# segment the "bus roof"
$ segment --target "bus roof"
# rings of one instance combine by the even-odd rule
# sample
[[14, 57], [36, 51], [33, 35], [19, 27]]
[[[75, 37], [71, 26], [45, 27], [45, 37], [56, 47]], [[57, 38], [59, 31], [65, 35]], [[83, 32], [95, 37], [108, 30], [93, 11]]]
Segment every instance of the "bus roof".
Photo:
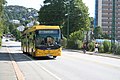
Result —
[[54, 26], [42, 25], [36, 25], [38, 26], [34, 26], [24, 31], [26, 32], [23, 33], [27, 33], [32, 32], [38, 30], [39, 30], [42, 29], [40, 30], [45, 29], [60, 29], [60, 27], [58, 26]]

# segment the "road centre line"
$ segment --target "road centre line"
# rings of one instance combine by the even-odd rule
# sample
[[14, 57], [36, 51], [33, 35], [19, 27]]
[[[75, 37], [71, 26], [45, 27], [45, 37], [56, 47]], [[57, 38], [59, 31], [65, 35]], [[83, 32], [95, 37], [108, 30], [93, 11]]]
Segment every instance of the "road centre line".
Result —
[[9, 56], [13, 66], [17, 79], [18, 80], [25, 80], [25, 79], [18, 65], [15, 61], [11, 54], [10, 55], [10, 51], [7, 47], [7, 51], [9, 54]]
[[[45, 71], [54, 77], [58, 80], [63, 80], [57, 76], [53, 73], [44, 67], [39, 64], [39, 66], [37, 62], [33, 62]], [[23, 55], [28, 58], [32, 61], [33, 61], [33, 59], [29, 57], [24, 54]]]

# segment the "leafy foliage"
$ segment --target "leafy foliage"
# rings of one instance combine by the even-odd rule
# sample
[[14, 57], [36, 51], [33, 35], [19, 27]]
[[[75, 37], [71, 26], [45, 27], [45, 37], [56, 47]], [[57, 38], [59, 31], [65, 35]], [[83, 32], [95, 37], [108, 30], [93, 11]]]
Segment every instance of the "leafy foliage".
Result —
[[104, 52], [104, 47], [102, 43], [99, 47], [99, 52], [102, 53]]
[[106, 33], [104, 33], [103, 36], [104, 39], [111, 39], [110, 35]]
[[90, 28], [94, 28], [94, 18], [92, 17], [88, 18], [90, 19], [90, 24], [91, 22]]
[[66, 48], [67, 44], [67, 40], [64, 36], [63, 39], [61, 43], [61, 45], [64, 47], [62, 48]]
[[82, 49], [83, 47], [83, 42], [81, 40], [77, 40], [77, 47], [78, 49]]
[[30, 20], [31, 15], [33, 18], [37, 17], [33, 14], [37, 14], [38, 11], [32, 8], [26, 8], [22, 6], [20, 6], [14, 5], [16, 6], [10, 5], [12, 6], [5, 6], [4, 13], [5, 11], [5, 16], [4, 16], [6, 20], [20, 20], [25, 19], [26, 20]]
[[94, 42], [90, 42], [89, 44], [88, 42], [88, 50], [90, 51], [94, 51], [95, 42], [94, 44]]
[[[13, 34], [17, 39], [20, 39], [20, 33], [17, 29], [17, 27], [21, 25], [21, 24], [25, 26], [33, 19], [37, 19], [37, 16], [36, 15], [38, 11], [32, 8], [26, 8], [22, 6], [14, 6], [10, 5], [12, 6], [5, 6], [4, 11], [4, 17], [5, 21], [4, 25], [5, 27], [4, 28], [4, 32], [5, 34], [9, 32]], [[20, 24], [16, 24], [10, 21], [15, 20], [21, 21], [20, 22]]]
[[102, 37], [102, 29], [99, 25], [98, 27], [95, 27], [94, 32], [94, 38], [97, 39], [101, 39]]
[[3, 33], [3, 28], [4, 30], [3, 25], [4, 22], [3, 17], [3, 12], [4, 6], [3, 5], [5, 4], [5, 0], [0, 0], [0, 47], [1, 45], [1, 37]]
[[77, 48], [75, 49], [81, 48], [82, 44], [81, 44], [84, 38], [84, 33], [80, 30], [75, 32], [74, 32], [70, 34], [68, 41], [68, 43], [67, 47], [70, 48]]
[[58, 25], [63, 26], [62, 29], [64, 35], [66, 36], [68, 27], [69, 25], [69, 31], [70, 29], [69, 34], [70, 34], [76, 31], [81, 30], [88, 30], [90, 25], [90, 21], [88, 11], [88, 7], [86, 7], [84, 3], [83, 4], [82, 0], [70, 0], [72, 1], [68, 0], [45, 0], [44, 3], [44, 7], [43, 5], [39, 12], [39, 20], [40, 24], [51, 25]]
[[103, 44], [104, 48], [104, 52], [110, 52], [111, 50], [111, 42], [107, 41], [104, 41]]
[[64, 17], [65, 12], [64, 14], [65, 7], [64, 9], [64, 2], [63, 4], [62, 0], [45, 0], [44, 2], [44, 6], [42, 6], [39, 12], [39, 20], [40, 24], [53, 25], [61, 25], [64, 21], [64, 19], [65, 15]]
[[115, 54], [120, 55], [120, 46], [118, 46], [118, 47]]
[[74, 40], [73, 41], [77, 40], [81, 40], [82, 41], [84, 37], [84, 35], [83, 31], [79, 30], [79, 31], [74, 32], [70, 34], [70, 40]]

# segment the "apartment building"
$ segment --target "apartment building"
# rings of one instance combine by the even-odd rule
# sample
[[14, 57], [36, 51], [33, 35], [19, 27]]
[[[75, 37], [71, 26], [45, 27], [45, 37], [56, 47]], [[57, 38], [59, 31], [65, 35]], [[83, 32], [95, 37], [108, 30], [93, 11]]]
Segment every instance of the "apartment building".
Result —
[[[96, 27], [97, 26], [101, 26], [103, 30], [103, 32], [108, 34], [111, 35], [112, 21], [112, 0], [95, 0], [95, 19], [94, 26]], [[115, 31], [116, 35], [115, 39], [118, 40], [120, 40], [120, 0], [115, 0], [115, 8], [116, 6], [115, 11], [115, 29], [116, 27]]]

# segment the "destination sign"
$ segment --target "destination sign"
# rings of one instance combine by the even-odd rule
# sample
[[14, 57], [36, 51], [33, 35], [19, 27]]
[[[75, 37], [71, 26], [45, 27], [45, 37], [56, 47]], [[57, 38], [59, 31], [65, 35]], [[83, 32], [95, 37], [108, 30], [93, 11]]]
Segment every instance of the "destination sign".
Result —
[[37, 33], [42, 34], [58, 34], [58, 30], [41, 30]]

